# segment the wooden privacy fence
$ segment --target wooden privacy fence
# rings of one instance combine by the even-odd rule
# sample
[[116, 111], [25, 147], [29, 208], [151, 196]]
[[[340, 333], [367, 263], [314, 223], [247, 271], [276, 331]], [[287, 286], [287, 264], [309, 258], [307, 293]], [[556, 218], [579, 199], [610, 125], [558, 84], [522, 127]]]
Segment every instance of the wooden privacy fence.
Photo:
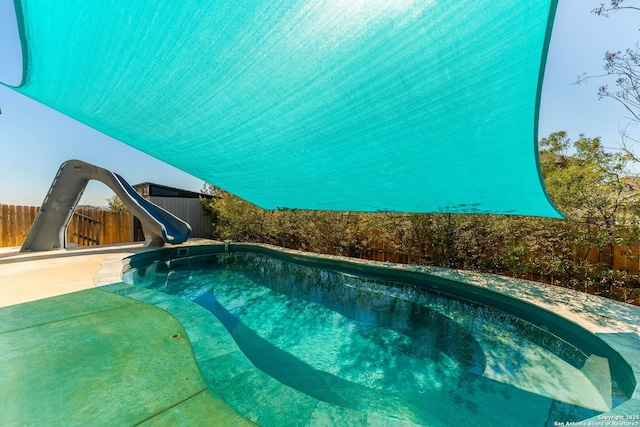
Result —
[[[613, 247], [591, 248], [585, 260], [602, 270], [609, 268], [616, 271], [624, 271], [631, 275], [640, 275], [640, 243], [628, 246], [622, 246], [614, 245]], [[359, 253], [359, 258], [377, 261], [407, 264], [421, 264], [421, 257], [414, 252], [408, 251], [405, 252], [383, 247], [381, 248], [369, 248]], [[541, 281], [534, 277], [540, 275], [529, 274], [522, 277], [531, 280]], [[427, 256], [433, 255], [433, 251], [428, 250]], [[574, 254], [574, 261], [576, 261], [576, 255]], [[458, 268], [465, 268], [461, 266]]]
[[130, 212], [117, 212], [100, 209], [76, 209], [68, 228], [67, 233], [67, 241], [82, 246], [87, 246], [105, 244], [124, 243], [133, 241], [132, 234], [132, 220]]
[[39, 208], [31, 206], [17, 206], [0, 204], [0, 247], [21, 246], [25, 239], [39, 209]]
[[[132, 220], [130, 212], [116, 212], [100, 209], [83, 209], [76, 209], [67, 229], [67, 242], [82, 246], [89, 246], [103, 244], [125, 243], [133, 241], [132, 230]], [[31, 206], [20, 206], [0, 204], [0, 247], [22, 246], [22, 245], [40, 208]]]

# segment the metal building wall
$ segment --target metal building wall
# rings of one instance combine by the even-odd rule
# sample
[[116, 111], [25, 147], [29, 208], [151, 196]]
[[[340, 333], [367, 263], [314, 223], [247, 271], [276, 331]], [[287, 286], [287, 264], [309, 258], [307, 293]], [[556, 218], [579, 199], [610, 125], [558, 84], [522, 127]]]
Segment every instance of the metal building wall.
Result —
[[164, 197], [156, 196], [147, 197], [150, 201], [172, 213], [190, 224], [192, 231], [190, 237], [207, 238], [211, 238], [213, 234], [213, 227], [210, 220], [205, 214], [200, 203], [200, 199], [192, 198]]

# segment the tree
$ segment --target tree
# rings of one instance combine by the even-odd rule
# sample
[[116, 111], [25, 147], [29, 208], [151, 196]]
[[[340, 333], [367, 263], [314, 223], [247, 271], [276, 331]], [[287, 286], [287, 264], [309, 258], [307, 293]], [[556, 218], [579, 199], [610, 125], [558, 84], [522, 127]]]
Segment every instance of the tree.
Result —
[[224, 191], [214, 186], [207, 184], [202, 192], [216, 196], [210, 200], [205, 199], [201, 199], [201, 204], [205, 212], [211, 220], [214, 228], [214, 237], [221, 240], [230, 240], [254, 242], [259, 242], [263, 241], [261, 238], [265, 213], [262, 209], [230, 193]]
[[[615, 87], [612, 88], [608, 85], [599, 86], [598, 95], [600, 99], [607, 98], [613, 99], [621, 104], [627, 110], [630, 115], [630, 123], [640, 124], [640, 45], [636, 44], [635, 48], [630, 48], [623, 52], [607, 52], [605, 55], [605, 63], [604, 68], [607, 76], [611, 76], [615, 77]], [[623, 143], [623, 148], [626, 153], [633, 154], [631, 146], [639, 141], [627, 131], [628, 126], [622, 131]], [[637, 159], [636, 155], [633, 156]]]
[[[603, 294], [609, 292], [612, 286], [621, 286], [625, 284], [614, 273], [613, 252], [614, 246], [622, 246], [637, 238], [637, 213], [640, 197], [634, 187], [634, 182], [628, 178], [627, 169], [632, 156], [627, 154], [606, 152], [599, 138], [589, 138], [582, 135], [574, 142], [567, 137], [566, 132], [556, 132], [540, 141], [542, 171], [549, 194], [554, 202], [567, 216], [565, 224], [546, 220], [543, 230], [539, 230], [541, 239], [537, 239], [538, 244], [544, 244], [546, 238], [555, 244], [549, 254], [553, 259], [539, 259], [540, 265], [545, 264], [568, 279], [588, 285], [604, 286]], [[596, 252], [600, 253], [600, 260], [606, 264], [597, 267], [591, 262]], [[566, 155], [570, 149], [576, 150], [573, 156]], [[600, 252], [607, 247], [608, 253]], [[594, 271], [599, 271], [600, 275], [594, 275]]]
[[118, 196], [114, 195], [111, 197], [106, 199], [108, 203], [109, 209], [110, 210], [116, 212], [127, 212], [129, 211], [127, 207], [124, 203]]
[[[640, 157], [633, 152], [634, 145], [640, 141], [633, 133], [629, 131], [630, 125], [640, 125], [640, 43], [623, 51], [612, 52], [606, 51], [604, 58], [604, 74], [593, 76], [586, 74], [578, 78], [578, 83], [587, 79], [598, 78], [613, 78], [615, 82], [613, 86], [606, 84], [599, 86], [598, 95], [600, 99], [609, 98], [618, 102], [630, 113], [629, 123], [621, 132], [621, 147], [623, 151], [631, 155], [633, 160], [640, 163]], [[602, 4], [591, 11], [597, 15], [607, 17], [612, 13], [628, 10], [640, 13], [640, 1], [634, 0], [611, 0], [609, 5]]]

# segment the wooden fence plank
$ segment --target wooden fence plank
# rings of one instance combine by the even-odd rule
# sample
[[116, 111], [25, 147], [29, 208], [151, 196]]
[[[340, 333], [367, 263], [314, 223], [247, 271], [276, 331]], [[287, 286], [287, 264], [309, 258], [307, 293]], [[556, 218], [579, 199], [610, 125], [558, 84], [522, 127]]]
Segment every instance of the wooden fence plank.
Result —
[[0, 247], [6, 247], [5, 241], [6, 223], [6, 217], [8, 208], [9, 207], [3, 204], [0, 204]]
[[118, 225], [114, 223], [118, 216], [113, 214], [116, 212], [104, 212], [104, 219], [105, 225], [103, 233], [104, 241], [107, 242], [113, 242], [118, 239], [113, 237], [114, 230]]
[[8, 231], [9, 229], [8, 238], [8, 246], [16, 246], [17, 239], [16, 236], [17, 231], [16, 228], [17, 227], [16, 220], [16, 206], [13, 205], [9, 205], [8, 216]]
[[20, 241], [21, 243], [25, 239], [27, 234], [29, 225], [26, 224], [25, 214], [25, 210], [23, 206], [16, 206], [16, 242]]
[[119, 231], [122, 216], [118, 214], [120, 213], [114, 212], [110, 212], [110, 220], [109, 222], [114, 225], [110, 228], [108, 235], [109, 239], [116, 241], [120, 240], [120, 229]]

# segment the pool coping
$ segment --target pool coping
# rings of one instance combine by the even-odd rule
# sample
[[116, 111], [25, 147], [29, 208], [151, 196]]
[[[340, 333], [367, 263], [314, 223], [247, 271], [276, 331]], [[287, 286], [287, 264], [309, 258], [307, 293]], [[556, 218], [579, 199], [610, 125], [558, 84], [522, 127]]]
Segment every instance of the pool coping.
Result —
[[[556, 286], [490, 274], [461, 270], [373, 261], [339, 256], [311, 253], [264, 244], [224, 242], [204, 242], [200, 241], [188, 246], [215, 246], [221, 248], [237, 245], [266, 249], [297, 257], [367, 266], [383, 267], [400, 272], [414, 272], [428, 275], [489, 291], [529, 304], [550, 312], [579, 326], [602, 340], [621, 356], [631, 368], [637, 383], [630, 399], [608, 412], [589, 419], [584, 420], [572, 425], [603, 425], [607, 422], [623, 422], [628, 420], [638, 423], [629, 425], [640, 425], [635, 418], [640, 415], [640, 308], [616, 301]], [[131, 256], [114, 256], [103, 261], [100, 269], [94, 277], [94, 285], [101, 287], [122, 282], [122, 272]], [[166, 310], [180, 321], [180, 308], [167, 309], [166, 300], [155, 295], [146, 301]], [[177, 247], [166, 247], [139, 251], [136, 255], [153, 251], [168, 251]], [[573, 420], [557, 420], [568, 423]], [[202, 356], [195, 354], [196, 360]]]

